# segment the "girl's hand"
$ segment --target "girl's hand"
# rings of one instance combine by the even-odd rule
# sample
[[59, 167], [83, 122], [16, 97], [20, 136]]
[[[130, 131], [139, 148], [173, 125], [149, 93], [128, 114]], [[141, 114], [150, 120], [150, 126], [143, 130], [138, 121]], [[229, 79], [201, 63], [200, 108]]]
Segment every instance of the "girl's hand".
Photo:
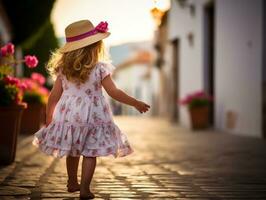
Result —
[[148, 111], [150, 107], [151, 106], [141, 101], [136, 100], [136, 102], [134, 106], [140, 113], [144, 113]]
[[139, 101], [132, 97], [128, 95], [124, 92], [121, 90], [117, 88], [110, 75], [108, 75], [102, 80], [102, 84], [107, 93], [114, 99], [122, 103], [124, 103], [128, 105], [133, 106], [141, 113], [143, 113], [149, 110], [150, 106], [146, 104], [143, 102]]

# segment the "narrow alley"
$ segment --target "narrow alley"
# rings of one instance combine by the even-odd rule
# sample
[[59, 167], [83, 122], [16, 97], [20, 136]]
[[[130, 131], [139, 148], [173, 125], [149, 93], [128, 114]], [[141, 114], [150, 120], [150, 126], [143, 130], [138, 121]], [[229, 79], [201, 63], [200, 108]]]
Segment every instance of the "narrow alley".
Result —
[[[185, 129], [158, 118], [116, 117], [115, 121], [127, 135], [131, 144], [134, 149], [134, 153], [127, 157], [114, 159], [112, 156], [99, 158], [92, 184], [92, 190], [96, 195], [96, 199], [172, 199], [187, 200], [191, 199], [206, 200], [237, 199], [241, 200], [248, 199], [266, 199], [266, 146], [264, 140], [237, 136], [230, 134], [208, 131], [191, 132]], [[65, 166], [65, 159], [54, 159], [43, 154], [31, 145], [32, 136], [20, 136], [18, 146], [16, 162], [9, 166], [0, 168], [0, 199], [78, 199], [79, 192], [69, 194], [66, 190], [67, 176]]]

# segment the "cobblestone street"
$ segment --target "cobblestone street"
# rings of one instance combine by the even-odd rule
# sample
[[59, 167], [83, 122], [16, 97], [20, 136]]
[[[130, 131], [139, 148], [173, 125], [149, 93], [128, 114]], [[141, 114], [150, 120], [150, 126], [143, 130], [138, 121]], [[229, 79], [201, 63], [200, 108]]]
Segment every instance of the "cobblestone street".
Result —
[[[99, 158], [93, 179], [92, 190], [96, 195], [96, 199], [172, 199], [187, 200], [191, 199], [204, 200], [237, 199], [242, 200], [246, 199], [259, 200], [266, 199], [266, 145], [265, 140], [214, 132], [193, 132], [171, 124], [166, 121], [158, 119], [142, 118], [116, 117], [115, 120], [119, 127], [126, 133], [135, 152], [130, 156], [122, 158], [105, 157]], [[32, 137], [20, 136], [17, 154], [16, 162], [11, 165], [0, 168], [0, 199], [69, 199], [78, 199], [78, 193], [66, 193], [66, 187], [67, 176], [65, 166], [65, 159], [54, 159], [45, 155], [37, 150], [31, 143]]]

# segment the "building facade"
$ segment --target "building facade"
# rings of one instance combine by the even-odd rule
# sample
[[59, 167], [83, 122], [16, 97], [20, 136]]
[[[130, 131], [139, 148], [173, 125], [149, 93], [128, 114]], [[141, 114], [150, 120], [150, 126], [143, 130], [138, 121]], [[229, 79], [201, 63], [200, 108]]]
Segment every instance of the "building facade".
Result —
[[[114, 71], [114, 75], [113, 77], [118, 87], [125, 91], [128, 94], [134, 97], [151, 105], [151, 110], [143, 115], [145, 116], [151, 116], [158, 115], [158, 92], [159, 82], [158, 78], [159, 74], [157, 69], [152, 66], [151, 58], [141, 58], [143, 54], [153, 55], [153, 43], [150, 41], [144, 41], [142, 42], [127, 43], [110, 47], [110, 54], [112, 59], [112, 63], [116, 68]], [[110, 101], [112, 108], [114, 114], [131, 115], [141, 115], [136, 109], [132, 109], [132, 107], [117, 102], [110, 99]]]
[[[176, 93], [177, 100], [196, 90], [204, 90], [214, 96], [214, 102], [211, 109], [211, 118], [210, 122], [215, 129], [236, 134], [258, 137], [265, 137], [265, 74], [265, 2], [262, 0], [194, 0], [172, 0], [170, 9], [167, 14], [167, 40], [164, 45], [165, 52], [163, 56], [164, 63], [161, 71], [170, 78], [174, 72], [176, 75], [176, 87], [170, 86], [172, 93]], [[177, 120], [182, 126], [190, 127], [190, 121], [186, 108], [178, 106], [177, 113]]]

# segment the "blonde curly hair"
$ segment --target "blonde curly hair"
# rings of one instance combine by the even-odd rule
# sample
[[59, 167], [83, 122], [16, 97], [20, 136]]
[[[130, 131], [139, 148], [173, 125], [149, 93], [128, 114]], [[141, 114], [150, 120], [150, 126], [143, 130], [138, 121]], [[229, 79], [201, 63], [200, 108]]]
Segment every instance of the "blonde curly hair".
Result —
[[58, 50], [53, 53], [50, 58], [46, 67], [51, 76], [55, 79], [56, 75], [61, 71], [62, 74], [66, 76], [67, 80], [71, 81], [77, 84], [84, 83], [88, 78], [90, 73], [95, 66], [95, 65], [100, 59], [105, 61], [109, 60], [108, 56], [107, 56], [104, 44], [102, 40], [97, 42], [90, 45], [70, 52], [62, 53]]

